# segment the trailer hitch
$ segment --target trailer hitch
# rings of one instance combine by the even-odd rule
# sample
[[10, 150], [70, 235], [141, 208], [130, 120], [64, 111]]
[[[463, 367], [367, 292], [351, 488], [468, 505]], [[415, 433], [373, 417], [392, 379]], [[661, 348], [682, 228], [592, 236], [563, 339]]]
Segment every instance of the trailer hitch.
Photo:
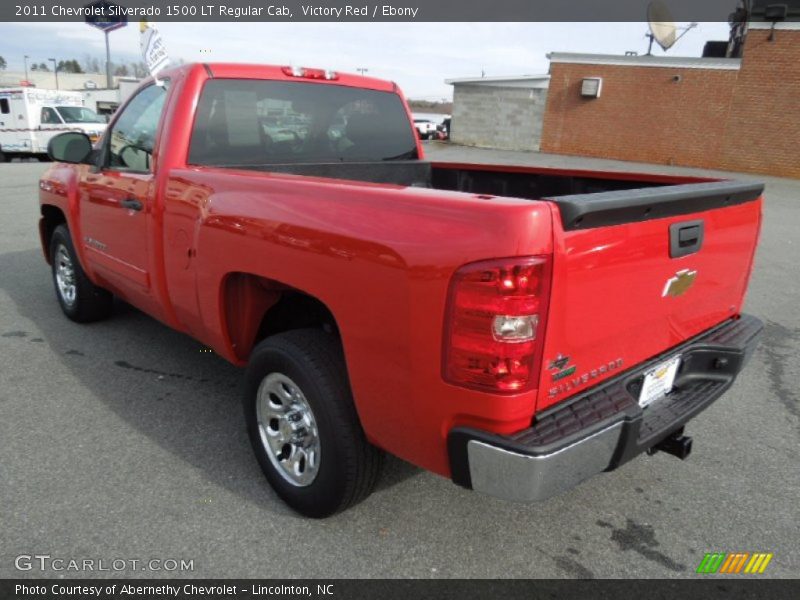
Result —
[[692, 448], [692, 437], [683, 435], [683, 428], [675, 431], [662, 441], [650, 448], [647, 452], [650, 456], [660, 451], [677, 457], [683, 461], [690, 455]]

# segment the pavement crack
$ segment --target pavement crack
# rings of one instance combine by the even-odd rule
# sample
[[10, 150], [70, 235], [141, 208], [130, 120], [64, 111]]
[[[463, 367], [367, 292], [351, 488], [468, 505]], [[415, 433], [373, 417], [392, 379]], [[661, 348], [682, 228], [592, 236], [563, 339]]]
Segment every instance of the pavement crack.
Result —
[[218, 387], [222, 386], [231, 389], [236, 388], [238, 384], [215, 378], [211, 379], [207, 377], [194, 376], [175, 372], [168, 372], [156, 369], [144, 367], [132, 364], [124, 360], [116, 360], [113, 364], [117, 367], [142, 373], [155, 375], [159, 380], [170, 379], [188, 382], [194, 382], [202, 384], [208, 384]]
[[118, 360], [113, 363], [119, 367], [132, 370], [139, 372], [158, 375], [158, 376], [189, 380], [190, 381], [195, 379], [194, 377], [178, 373], [171, 373], [149, 368], [142, 367], [134, 365], [122, 360]]

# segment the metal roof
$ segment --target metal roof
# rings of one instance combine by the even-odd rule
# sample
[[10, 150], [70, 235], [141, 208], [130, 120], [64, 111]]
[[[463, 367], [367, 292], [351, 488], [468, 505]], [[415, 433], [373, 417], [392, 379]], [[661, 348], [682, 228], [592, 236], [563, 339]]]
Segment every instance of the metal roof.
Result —
[[445, 84], [456, 85], [464, 84], [469, 85], [480, 85], [494, 87], [512, 87], [535, 88], [547, 88], [549, 83], [550, 75], [546, 74], [536, 74], [538, 75], [524, 74], [526, 75], [481, 77], [455, 78], [445, 79]]
[[552, 63], [560, 63], [629, 66], [659, 67], [666, 68], [685, 68], [731, 70], [738, 70], [741, 66], [741, 59], [709, 57], [687, 57], [640, 55], [615, 55], [554, 52], [547, 55]]

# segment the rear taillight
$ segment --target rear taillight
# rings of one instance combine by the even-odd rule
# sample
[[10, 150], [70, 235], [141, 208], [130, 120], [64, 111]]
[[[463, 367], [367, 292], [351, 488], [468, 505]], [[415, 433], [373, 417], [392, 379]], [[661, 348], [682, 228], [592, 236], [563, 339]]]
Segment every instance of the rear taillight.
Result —
[[550, 257], [528, 257], [488, 261], [469, 264], [459, 269], [453, 277], [449, 292], [443, 358], [443, 376], [449, 383], [492, 392], [517, 392], [530, 390], [535, 386], [541, 355], [550, 279]]

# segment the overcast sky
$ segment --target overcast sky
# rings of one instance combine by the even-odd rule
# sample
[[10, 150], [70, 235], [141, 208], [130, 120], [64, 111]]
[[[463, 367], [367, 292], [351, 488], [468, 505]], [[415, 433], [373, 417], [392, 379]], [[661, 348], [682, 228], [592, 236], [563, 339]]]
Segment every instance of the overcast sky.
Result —
[[[241, 23], [165, 23], [154, 23], [162, 33], [169, 55], [188, 61], [223, 61], [292, 64], [354, 72], [356, 68], [367, 68], [369, 75], [396, 81], [409, 97], [435, 100], [451, 96], [453, 89], [442, 81], [446, 78], [480, 76], [482, 70], [488, 76], [546, 73], [548, 68], [547, 53], [554, 51], [622, 54], [629, 49], [644, 54], [647, 49], [647, 23]], [[43, 62], [49, 58], [82, 60], [88, 53], [102, 59], [105, 53], [103, 33], [83, 23], [54, 23], [22, 24], [0, 23], [0, 55], [6, 59], [10, 70], [22, 70], [24, 54], [30, 55], [30, 61]], [[668, 53], [673, 56], [700, 56], [706, 40], [727, 40], [728, 23], [703, 23], [687, 34]], [[112, 62], [139, 60], [139, 29], [134, 22], [111, 34]], [[664, 54], [656, 45], [655, 54]]]

